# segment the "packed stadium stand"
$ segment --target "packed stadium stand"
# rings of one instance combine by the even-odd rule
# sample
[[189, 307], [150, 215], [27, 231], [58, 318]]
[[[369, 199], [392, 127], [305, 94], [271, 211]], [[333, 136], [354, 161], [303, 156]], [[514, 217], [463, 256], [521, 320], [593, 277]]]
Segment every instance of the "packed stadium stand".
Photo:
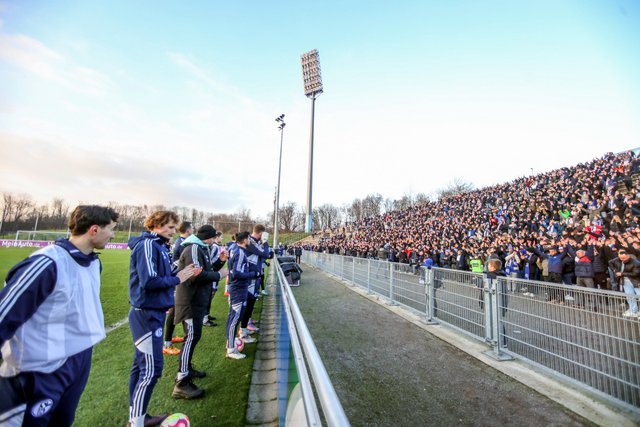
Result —
[[490, 256], [501, 259], [507, 275], [546, 281], [549, 276], [546, 261], [550, 251], [555, 250], [562, 255], [562, 280], [575, 282], [575, 252], [581, 249], [593, 251], [592, 264], [600, 280], [598, 287], [609, 288], [607, 262], [616, 257], [616, 251], [624, 247], [631, 255], [640, 256], [640, 159], [634, 150], [616, 154], [610, 153], [591, 161], [532, 176], [519, 178], [511, 182], [469, 192], [360, 220], [306, 247], [315, 251], [369, 258], [381, 258], [401, 263], [424, 264], [471, 271], [471, 261], [478, 258], [483, 264]]

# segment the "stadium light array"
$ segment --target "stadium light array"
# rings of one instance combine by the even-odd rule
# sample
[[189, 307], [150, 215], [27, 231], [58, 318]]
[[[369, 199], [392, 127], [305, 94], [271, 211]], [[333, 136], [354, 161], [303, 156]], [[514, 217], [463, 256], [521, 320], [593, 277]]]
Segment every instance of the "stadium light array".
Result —
[[305, 93], [306, 97], [315, 97], [323, 92], [323, 88], [318, 50], [314, 49], [301, 55], [302, 69]]
[[318, 51], [315, 49], [301, 55], [301, 61], [305, 95], [312, 100], [310, 140], [307, 202], [305, 231], [308, 233], [312, 232], [313, 225], [312, 220], [312, 191], [313, 169], [313, 155], [314, 133], [314, 122], [315, 100], [323, 91], [319, 55]]

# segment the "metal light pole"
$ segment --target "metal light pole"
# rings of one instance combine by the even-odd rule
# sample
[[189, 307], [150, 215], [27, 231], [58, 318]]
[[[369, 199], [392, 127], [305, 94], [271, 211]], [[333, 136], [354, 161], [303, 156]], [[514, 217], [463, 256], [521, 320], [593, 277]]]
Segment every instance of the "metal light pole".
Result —
[[276, 120], [279, 124], [278, 128], [281, 134], [280, 143], [279, 159], [278, 174], [277, 186], [276, 191], [275, 212], [274, 217], [274, 237], [273, 244], [274, 248], [278, 246], [279, 232], [278, 233], [279, 225], [279, 197], [280, 191], [281, 169], [282, 154], [283, 140], [283, 131], [286, 124], [284, 121], [284, 114], [281, 114]]
[[315, 49], [301, 55], [301, 58], [305, 95], [312, 100], [311, 117], [310, 142], [309, 158], [308, 181], [306, 220], [305, 232], [309, 233], [313, 230], [312, 213], [312, 191], [313, 167], [314, 122], [315, 100], [323, 91], [323, 89], [318, 51]]

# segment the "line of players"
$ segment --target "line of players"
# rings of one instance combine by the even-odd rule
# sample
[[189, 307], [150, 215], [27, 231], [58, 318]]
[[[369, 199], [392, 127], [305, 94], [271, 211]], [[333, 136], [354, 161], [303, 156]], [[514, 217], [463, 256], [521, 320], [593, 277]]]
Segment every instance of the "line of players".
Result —
[[[151, 215], [144, 224], [149, 231], [129, 242], [132, 251], [131, 262], [130, 298], [132, 306], [129, 318], [135, 349], [134, 361], [129, 382], [130, 398], [130, 426], [147, 426], [160, 424], [168, 414], [152, 416], [146, 412], [155, 383], [161, 375], [163, 364], [162, 355], [172, 348], [173, 326], [182, 322], [185, 336], [172, 397], [177, 398], [194, 399], [204, 395], [204, 390], [193, 383], [193, 379], [206, 377], [206, 373], [195, 369], [192, 364], [193, 353], [202, 335], [202, 325], [214, 323], [210, 311], [211, 301], [222, 279], [227, 278], [227, 291], [229, 295], [229, 313], [226, 326], [226, 358], [237, 360], [247, 357], [237, 348], [256, 341], [249, 335], [257, 330], [251, 318], [263, 278], [265, 261], [274, 255], [263, 237], [266, 228], [258, 223], [251, 232], [239, 232], [226, 248], [220, 246], [221, 235], [210, 225], [202, 225], [194, 234], [190, 224], [182, 224], [180, 228], [181, 235], [173, 252], [179, 256], [171, 262], [168, 246], [179, 218], [172, 212], [162, 211]], [[163, 287], [153, 285], [155, 279], [163, 276], [176, 285]], [[171, 306], [165, 332], [162, 327], [165, 321], [165, 311]]]
[[[113, 236], [119, 215], [112, 208], [94, 205], [82, 205], [75, 208], [69, 221], [70, 237], [33, 253], [10, 270], [0, 294], [0, 346], [3, 354], [0, 370], [0, 426], [72, 426], [78, 403], [88, 380], [93, 346], [106, 337], [103, 312], [99, 297], [101, 264], [96, 249], [103, 249]], [[130, 304], [129, 323], [135, 348], [129, 383], [129, 426], [159, 426], [168, 415], [150, 416], [147, 407], [154, 387], [163, 370], [163, 334], [167, 310], [174, 307], [167, 331], [170, 341], [173, 324], [181, 322], [186, 333], [173, 394], [174, 398], [197, 398], [205, 393], [192, 383], [192, 378], [202, 378], [206, 373], [194, 370], [191, 361], [202, 332], [202, 325], [214, 320], [206, 317], [218, 282], [227, 276], [230, 307], [226, 330], [226, 358], [237, 360], [245, 357], [237, 345], [256, 341], [250, 337], [251, 316], [263, 276], [263, 266], [272, 253], [263, 237], [265, 226], [256, 225], [251, 235], [247, 232], [238, 232], [234, 242], [224, 249], [218, 245], [221, 235], [211, 226], [206, 224], [178, 244], [183, 248], [176, 265], [170, 261], [169, 244], [178, 224], [178, 215], [169, 211], [156, 211], [146, 218], [144, 225], [147, 231], [129, 241], [131, 251], [129, 289]], [[240, 341], [236, 340], [240, 323]]]

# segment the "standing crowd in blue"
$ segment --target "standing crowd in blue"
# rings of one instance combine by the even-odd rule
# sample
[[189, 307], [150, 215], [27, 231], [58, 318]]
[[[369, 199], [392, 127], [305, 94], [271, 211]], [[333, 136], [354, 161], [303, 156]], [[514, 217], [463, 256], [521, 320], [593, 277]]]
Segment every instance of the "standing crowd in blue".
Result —
[[[630, 318], [640, 318], [637, 301], [640, 294], [640, 218], [640, 158], [632, 151], [616, 154], [610, 153], [591, 161], [533, 176], [519, 178], [511, 182], [460, 194], [367, 218], [331, 232], [317, 243], [306, 248], [315, 251], [413, 264], [479, 272], [485, 271], [488, 259], [499, 259], [505, 275], [523, 279], [609, 290], [619, 290], [628, 294], [628, 309], [622, 316]], [[565, 304], [566, 293], [559, 291], [549, 296], [551, 302]]]

